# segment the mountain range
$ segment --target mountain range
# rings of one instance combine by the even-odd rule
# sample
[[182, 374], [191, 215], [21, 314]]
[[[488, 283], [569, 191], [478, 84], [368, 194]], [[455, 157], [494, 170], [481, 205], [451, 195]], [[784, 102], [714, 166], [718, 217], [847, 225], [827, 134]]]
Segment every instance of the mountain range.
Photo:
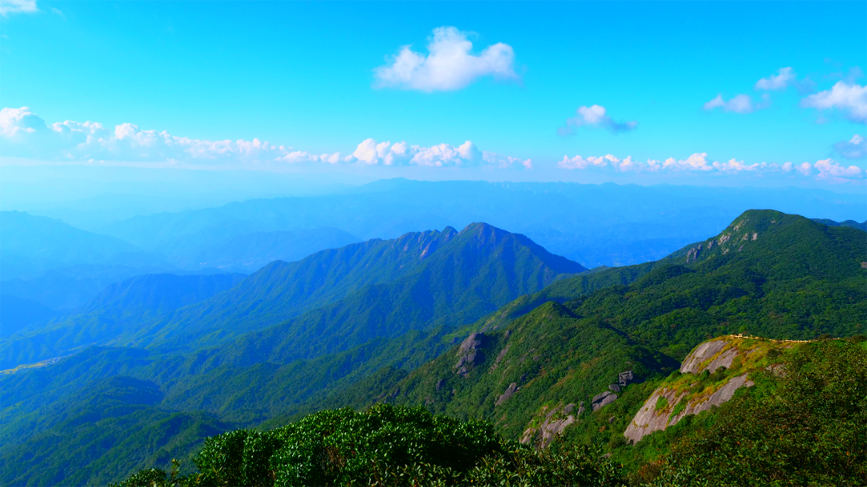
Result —
[[[189, 299], [202, 301], [165, 312], [186, 302], [147, 298], [147, 279], [116, 286], [102, 300], [105, 309], [148, 303], [164, 314], [147, 326], [135, 326], [125, 347], [92, 347], [53, 364], [0, 375], [0, 388], [5, 400], [0, 429], [3, 483], [107, 483], [146, 465], [165, 465], [169, 458], [190, 455], [205, 436], [236, 427], [279, 425], [312, 411], [343, 406], [365, 407], [378, 402], [418, 405], [459, 418], [489, 419], [507, 437], [529, 440], [549, 438], [573, 415], [571, 434], [608, 442], [617, 454], [626, 456], [622, 433], [650, 393], [702, 341], [721, 334], [746, 333], [773, 338], [810, 339], [822, 334], [849, 336], [862, 333], [867, 309], [865, 232], [845, 226], [832, 226], [775, 211], [748, 211], [715, 236], [693, 243], [661, 260], [634, 266], [586, 271], [580, 265], [549, 253], [527, 238], [481, 223], [462, 229], [415, 233], [393, 240], [367, 242], [320, 253], [295, 263], [274, 263], [218, 293], [214, 287]], [[224, 321], [211, 321], [218, 315], [187, 313], [187, 309], [216, 310], [219, 303], [242, 303], [248, 314], [230, 312]], [[623, 393], [597, 408], [626, 370], [633, 374]], [[86, 452], [80, 468], [71, 476], [60, 467], [78, 452]], [[49, 440], [62, 446], [21, 468], [28, 452], [44, 451]], [[180, 316], [203, 316], [205, 320], [172, 324]], [[273, 308], [288, 310], [273, 319], [266, 312]], [[299, 303], [294, 313], [288, 301]]]

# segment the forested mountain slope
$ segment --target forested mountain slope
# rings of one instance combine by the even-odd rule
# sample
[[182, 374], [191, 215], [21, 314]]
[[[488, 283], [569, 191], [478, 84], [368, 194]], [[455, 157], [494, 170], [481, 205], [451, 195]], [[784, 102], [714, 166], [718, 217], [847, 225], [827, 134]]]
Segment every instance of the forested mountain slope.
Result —
[[701, 341], [723, 334], [743, 332], [774, 338], [809, 339], [825, 333], [845, 337], [863, 332], [867, 315], [867, 270], [860, 265], [867, 260], [862, 232], [844, 227], [829, 227], [801, 217], [770, 211], [750, 211], [741, 216], [717, 237], [679, 251], [629, 285], [614, 285], [563, 304], [546, 303], [520, 318], [500, 324], [476, 323], [479, 332], [391, 387], [382, 398], [401, 404], [425, 404], [428, 408], [459, 417], [483, 417], [491, 420], [514, 436], [530, 426], [533, 418], [554, 406], [583, 403], [588, 410], [595, 396], [607, 390], [606, 384], [617, 382], [618, 373], [631, 369], [644, 380], [665, 373]]
[[[640, 266], [602, 270], [558, 280], [540, 292], [515, 299], [473, 322], [419, 319], [409, 311], [400, 321], [382, 310], [408, 310], [398, 305], [413, 300], [412, 289], [430, 289], [426, 283], [439, 283], [438, 294], [425, 293], [420, 308], [437, 313], [439, 303], [462, 303], [469, 309], [484, 309], [478, 304], [509, 293], [508, 267], [489, 266], [501, 261], [532, 262], [534, 266], [511, 266], [537, 270], [540, 253], [514, 252], [527, 257], [509, 259], [507, 249], [528, 249], [510, 234], [482, 226], [465, 228], [461, 249], [426, 263], [423, 270], [384, 284], [369, 285], [340, 301], [262, 332], [253, 333], [216, 347], [174, 356], [158, 355], [159, 349], [91, 349], [46, 368], [0, 377], [0, 390], [15, 402], [3, 410], [1, 459], [18, 458], [39, 440], [34, 436], [63, 426], [42, 422], [50, 408], [61, 407], [84, 386], [116, 376], [128, 376], [154, 384], [163, 396], [150, 408], [178, 412], [202, 411], [232, 425], [281, 424], [284, 418], [322, 408], [363, 407], [379, 402], [422, 406], [460, 418], [486, 418], [511, 440], [548, 441], [561, 431], [579, 441], [604, 440], [612, 451], [627, 447], [623, 433], [651, 393], [695, 346], [711, 337], [740, 332], [775, 338], [813, 339], [823, 333], [843, 337], [863, 333], [867, 311], [867, 248], [861, 231], [844, 227], [830, 227], [801, 217], [770, 211], [749, 211], [740, 216], [718, 236], [688, 246], [665, 259]], [[495, 260], [471, 258], [479, 248], [503, 250]], [[324, 322], [320, 330], [347, 334], [336, 339], [304, 334]], [[56, 472], [58, 467], [48, 456], [32, 472]], [[546, 272], [528, 271], [520, 275], [533, 284]], [[449, 282], [463, 282], [461, 288], [475, 290], [457, 297]], [[401, 331], [401, 337], [369, 340], [377, 334]], [[406, 323], [415, 323], [426, 330], [406, 332]], [[480, 262], [473, 272], [465, 272], [464, 262]], [[98, 461], [110, 461], [107, 447]], [[432, 256], [459, 240], [457, 235]], [[634, 374], [621, 382], [621, 371]], [[80, 442], [72, 435], [63, 442]], [[343, 319], [356, 320], [342, 328]]]
[[63, 355], [77, 347], [104, 342], [130, 332], [164, 314], [189, 304], [201, 301], [235, 286], [245, 276], [238, 274], [223, 274], [182, 276], [170, 274], [154, 274], [134, 277], [110, 286], [79, 311], [50, 322], [33, 324], [18, 331], [15, 336], [6, 336], [0, 343], [0, 370]]
[[[523, 294], [541, 289], [560, 278], [587, 270], [579, 264], [552, 254], [523, 236], [478, 222], [458, 232], [453, 229], [410, 234], [388, 241], [375, 240], [317, 253], [296, 263], [275, 262], [244, 280], [237, 288], [198, 305], [167, 316], [122, 342], [134, 345], [189, 350], [219, 343], [291, 319], [286, 323], [248, 339], [242, 345], [230, 345], [231, 350], [258, 348], [254, 356], [259, 360], [275, 353], [294, 358], [309, 357], [358, 345], [372, 338], [396, 336], [410, 330], [441, 324], [453, 325], [471, 322]], [[291, 318], [306, 309], [327, 304], [296, 318]], [[288, 346], [292, 351], [278, 351]], [[273, 351], [261, 349], [260, 344]]]

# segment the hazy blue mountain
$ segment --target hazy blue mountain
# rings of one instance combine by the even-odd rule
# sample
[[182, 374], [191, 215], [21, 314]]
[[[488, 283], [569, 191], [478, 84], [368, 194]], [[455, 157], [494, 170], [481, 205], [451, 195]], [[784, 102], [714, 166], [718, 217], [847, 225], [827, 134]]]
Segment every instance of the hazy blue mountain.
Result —
[[0, 293], [38, 302], [48, 307], [67, 312], [71, 312], [85, 305], [96, 297], [110, 285], [139, 275], [171, 272], [172, 268], [165, 266], [134, 266], [86, 264], [54, 268], [35, 277], [17, 278], [0, 281]]
[[337, 195], [249, 200], [210, 209], [158, 214], [119, 221], [100, 229], [105, 233], [154, 251], [163, 248], [187, 234], [201, 240], [260, 232], [333, 227], [364, 239], [391, 238], [422, 228], [463, 227], [474, 221], [482, 221], [526, 235], [550, 251], [577, 261], [588, 267], [632, 264], [661, 258], [689, 243], [716, 233], [744, 211], [751, 208], [776, 208], [791, 213], [841, 220], [867, 218], [862, 195], [792, 188], [748, 188], [617, 185], [613, 184], [591, 185], [571, 183], [497, 183], [460, 181], [428, 182], [398, 179], [375, 182]]
[[4, 211], [0, 213], [0, 265], [3, 281], [19, 277], [34, 277], [51, 268], [80, 264], [112, 264], [121, 262], [127, 265], [145, 265], [158, 263], [159, 259], [143, 252], [134, 246], [119, 239], [77, 229], [58, 220], [34, 216], [22, 212]]
[[274, 261], [294, 262], [324, 249], [332, 249], [359, 242], [359, 238], [341, 230], [333, 228], [320, 228], [309, 230], [283, 231], [262, 231], [230, 236], [226, 238], [217, 239], [193, 235], [184, 236], [173, 242], [163, 250], [170, 262], [182, 268], [214, 268], [251, 273]]
[[520, 295], [538, 290], [566, 275], [586, 271], [581, 265], [550, 253], [526, 237], [480, 223], [470, 225], [460, 232], [449, 227], [443, 230], [408, 234], [393, 240], [376, 240], [318, 253], [296, 263], [275, 262], [249, 277], [235, 289], [198, 305], [181, 310], [138, 332], [123, 343], [185, 349], [210, 345], [284, 321], [314, 306], [327, 305], [294, 318], [271, 337], [256, 338], [257, 343], [275, 348], [290, 347], [289, 356], [307, 357], [351, 347], [376, 337], [387, 337], [434, 325], [471, 322]]
[[860, 230], [867, 231], [867, 221], [861, 222], [860, 223], [853, 220], [846, 220], [841, 222], [837, 222], [832, 220], [826, 219], [814, 219], [814, 221], [830, 226], [842, 226], [859, 229]]
[[135, 277], [110, 286], [87, 305], [75, 313], [47, 323], [40, 323], [19, 329], [17, 336], [4, 338], [0, 343], [0, 369], [9, 369], [21, 364], [31, 363], [66, 354], [78, 347], [109, 341], [122, 334], [131, 332], [162, 315], [184, 306], [201, 301], [235, 286], [245, 276], [237, 274], [224, 274], [181, 276], [169, 274], [154, 274]]
[[0, 337], [7, 337], [15, 333], [26, 326], [36, 323], [46, 321], [59, 315], [59, 311], [52, 309], [34, 301], [7, 295], [0, 295]]

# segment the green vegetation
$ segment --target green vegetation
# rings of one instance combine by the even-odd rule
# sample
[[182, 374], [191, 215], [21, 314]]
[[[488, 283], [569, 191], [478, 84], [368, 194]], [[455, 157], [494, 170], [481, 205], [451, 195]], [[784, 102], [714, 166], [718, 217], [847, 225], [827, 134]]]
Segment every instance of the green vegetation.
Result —
[[115, 485], [119, 487], [181, 486], [304, 486], [308, 485], [337, 486], [372, 485], [383, 486], [492, 485], [517, 486], [550, 485], [616, 485], [622, 481], [615, 466], [588, 447], [559, 445], [541, 452], [498, 436], [491, 424], [475, 421], [460, 422], [443, 416], [434, 416], [422, 408], [408, 408], [380, 405], [363, 412], [355, 412], [349, 409], [323, 411], [306, 417], [300, 421], [271, 431], [238, 430], [207, 439], [194, 461], [197, 471], [184, 476], [155, 469], [142, 471]]
[[[42, 323], [36, 328], [22, 330], [18, 336], [0, 342], [0, 370], [68, 354], [76, 348], [107, 340], [133, 331], [165, 314], [193, 303], [199, 302], [233, 287], [245, 277], [240, 274], [191, 275], [185, 276], [170, 274], [149, 274], [131, 278], [109, 286], [88, 304], [73, 315], [64, 317], [49, 323]], [[6, 306], [6, 296], [2, 306]]]
[[701, 418], [674, 443], [671, 453], [641, 469], [635, 478], [657, 486], [678, 485], [864, 485], [867, 474], [867, 346], [840, 340], [828, 340], [799, 346], [794, 351], [785, 354], [780, 366], [754, 374], [755, 389], [721, 406], [715, 415]]
[[[646, 437], [636, 445], [627, 445], [622, 432], [657, 387], [666, 385], [695, 396], [710, 394], [734, 375], [773, 365], [801, 348], [771, 347], [766, 340], [740, 340], [741, 346], [762, 348], [762, 354], [740, 356], [728, 368], [695, 375], [677, 373], [678, 363], [698, 344], [716, 336], [741, 332], [778, 339], [814, 339], [823, 334], [839, 337], [863, 334], [867, 312], [867, 271], [859, 266], [867, 259], [863, 232], [847, 227], [828, 227], [800, 217], [769, 211], [747, 212], [715, 239], [692, 245], [658, 262], [620, 269], [608, 269], [556, 281], [542, 291], [520, 297], [493, 312], [494, 304], [507, 302], [514, 269], [523, 269], [524, 294], [562, 276], [539, 264], [538, 253], [508, 253], [519, 237], [493, 233], [470, 233], [458, 251], [425, 261], [422, 271], [382, 284], [368, 285], [337, 302], [265, 331], [255, 332], [215, 347], [182, 354], [161, 354], [161, 349], [92, 349], [48, 367], [0, 377], [5, 402], [0, 427], [0, 463], [18, 462], [17, 470], [0, 475], [5, 484], [9, 478], [64, 478], [66, 457], [54, 453], [28, 463], [23, 455], [45, 448], [44, 438], [55, 437], [54, 450], [77, 451], [81, 434], [93, 435], [108, 422], [85, 420], [92, 430], [72, 429], [63, 437], [64, 423], [44, 418], [66, 417], [84, 406], [68, 400], [93, 384], [122, 374], [153, 385], [160, 397], [118, 417], [129, 430], [143, 430], [154, 421], [148, 414], [184, 414], [221, 423], [221, 429], [176, 446], [166, 445], [157, 462], [132, 451], [155, 453], [157, 442], [125, 443], [109, 437], [77, 468], [76, 479], [119, 479], [144, 466], [167, 468], [171, 458], [185, 459], [210, 434], [235, 428], [265, 427], [278, 429], [308, 413], [351, 406], [359, 411], [380, 403], [424, 408], [460, 421], [485, 420], [507, 440], [544, 443], [561, 434], [567, 444], [584, 449], [596, 445], [631, 472], [642, 472], [635, 482], [662, 482], [684, 472], [657, 458], [686, 452], [693, 431], [712, 432], [730, 405], [770, 397], [777, 376], [757, 379], [755, 387], [737, 392], [733, 400], [717, 409], [685, 417], [675, 425]], [[593, 411], [591, 401], [618, 381], [618, 372], [633, 371], [638, 381], [618, 391], [615, 401]], [[687, 406], [670, 401], [660, 406], [665, 417], [679, 414]], [[150, 472], [134, 478], [165, 479], [167, 474]], [[515, 466], [515, 459], [496, 461]], [[204, 341], [223, 339], [205, 335]]]
[[[451, 229], [407, 234], [392, 240], [375, 240], [317, 253], [295, 263], [274, 262], [252, 275], [235, 290], [174, 314], [123, 339], [122, 343], [166, 349], [192, 349], [215, 345], [246, 334], [242, 347], [267, 347], [259, 353], [280, 356], [279, 361], [310, 357], [349, 348], [380, 336], [393, 337], [410, 330], [442, 325], [456, 326], [475, 321], [521, 295], [538, 291], [560, 278], [587, 270], [581, 265], [550, 253], [522, 235], [513, 234], [483, 223], [473, 223], [460, 232]], [[326, 338], [339, 336], [345, 339], [327, 344]], [[267, 327], [261, 334], [249, 334]]]

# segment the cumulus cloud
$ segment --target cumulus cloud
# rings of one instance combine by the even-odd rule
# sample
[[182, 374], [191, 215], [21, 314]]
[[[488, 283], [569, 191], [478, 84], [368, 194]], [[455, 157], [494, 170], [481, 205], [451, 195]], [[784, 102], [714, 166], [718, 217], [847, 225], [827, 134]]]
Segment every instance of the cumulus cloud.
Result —
[[339, 158], [339, 154], [314, 155], [285, 146], [272, 144], [258, 139], [248, 140], [223, 140], [217, 141], [175, 136], [166, 131], [144, 130], [131, 123], [120, 124], [111, 129], [95, 122], [85, 122], [67, 121], [48, 124], [27, 107], [15, 108], [0, 109], [0, 135], [4, 142], [4, 156], [27, 157], [74, 161], [169, 162], [195, 164], [210, 164], [228, 162], [288, 162], [317, 161], [330, 162]]
[[467, 34], [458, 30], [454, 27], [439, 27], [434, 30], [427, 46], [429, 53], [425, 55], [411, 50], [410, 46], [403, 46], [387, 65], [378, 67], [374, 71], [376, 87], [426, 91], [424, 92], [460, 90], [481, 77], [490, 75], [500, 79], [519, 79], [514, 69], [514, 53], [512, 47], [501, 42], [490, 46], [477, 55], [472, 54], [472, 43], [467, 39]]
[[778, 74], [769, 76], [770, 77], [762, 78], [755, 84], [755, 89], [760, 90], [783, 90], [787, 88], [796, 81], [796, 76], [792, 67], [786, 67], [778, 70]]
[[814, 165], [814, 167], [819, 173], [817, 177], [821, 179], [833, 179], [831, 180], [857, 178], [862, 175], [862, 169], [857, 166], [852, 165], [847, 167], [841, 165], [829, 158], [824, 160], [817, 161]]
[[865, 144], [865, 138], [859, 134], [855, 134], [851, 139], [838, 142], [834, 145], [834, 151], [841, 156], [848, 159], [864, 159], [867, 155], [867, 144]]
[[427, 167], [476, 167], [481, 166], [502, 168], [517, 167], [532, 168], [532, 161], [479, 150], [472, 141], [467, 141], [457, 147], [444, 143], [426, 147], [415, 145], [410, 145], [405, 142], [392, 143], [388, 141], [378, 143], [374, 139], [370, 138], [361, 142], [353, 153], [345, 158], [345, 162], [358, 162], [370, 165], [383, 165], [390, 166], [401, 165], [406, 166], [411, 165]]
[[820, 111], [835, 109], [844, 112], [849, 119], [855, 122], [862, 123], [867, 123], [867, 86], [863, 86], [845, 81], [837, 81], [830, 90], [821, 91], [806, 97], [801, 100], [801, 107], [814, 108]]
[[715, 98], [705, 103], [704, 110], [712, 110], [719, 107], [728, 112], [742, 113], [748, 113], [765, 108], [770, 105], [770, 100], [766, 93], [761, 104], [755, 104], [749, 95], [740, 94], [726, 101], [720, 93]]
[[11, 13], [34, 13], [39, 11], [36, 0], [0, 0], [0, 16], [6, 16]]
[[603, 156], [586, 156], [577, 155], [573, 157], [564, 156], [557, 164], [559, 168], [573, 170], [614, 170], [622, 172], [666, 173], [683, 172], [716, 174], [763, 173], [790, 173], [797, 172], [807, 176], [814, 175], [818, 178], [837, 182], [862, 178], [865, 172], [858, 166], [843, 166], [829, 158], [812, 164], [806, 162], [799, 165], [788, 162], [781, 164], [764, 162], [749, 164], [735, 158], [722, 162], [709, 160], [707, 153], [695, 153], [684, 159], [668, 158], [664, 160], [649, 159], [645, 162], [635, 160], [630, 156], [622, 159], [610, 154]]
[[334, 164], [345, 162], [392, 166], [463, 167], [532, 168], [532, 161], [481, 150], [470, 140], [456, 146], [443, 143], [427, 147], [399, 142], [376, 142], [373, 138], [362, 141], [350, 155], [342, 156], [340, 152], [316, 154], [282, 145], [277, 145], [258, 139], [218, 140], [194, 139], [172, 135], [166, 131], [144, 130], [131, 123], [125, 123], [109, 128], [95, 122], [66, 121], [48, 124], [27, 107], [0, 109], [0, 137], [4, 156], [75, 162], [105, 161], [127, 163], [166, 163], [190, 165], [294, 163], [315, 162]]
[[561, 127], [558, 131], [561, 135], [567, 135], [573, 133], [576, 128], [584, 126], [605, 128], [613, 133], [619, 133], [634, 130], [638, 125], [636, 121], [621, 122], [617, 122], [607, 115], [605, 107], [598, 105], [580, 106], [576, 111], [576, 116], [568, 119], [565, 127]]

